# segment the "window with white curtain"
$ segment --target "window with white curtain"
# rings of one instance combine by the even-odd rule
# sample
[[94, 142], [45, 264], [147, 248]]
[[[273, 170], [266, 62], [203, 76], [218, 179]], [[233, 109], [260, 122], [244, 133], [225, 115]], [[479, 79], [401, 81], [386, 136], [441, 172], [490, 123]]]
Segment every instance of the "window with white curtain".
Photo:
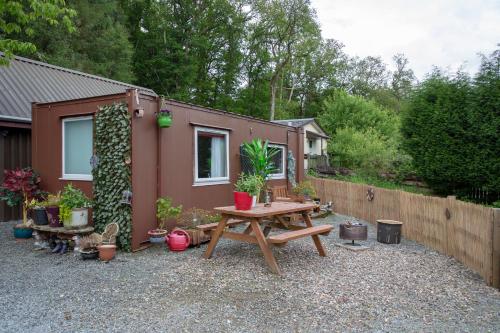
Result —
[[274, 173], [269, 175], [269, 178], [274, 179], [285, 179], [285, 155], [286, 157], [285, 150], [285, 146], [281, 145], [273, 144], [269, 144], [267, 149], [275, 149], [279, 152], [272, 157], [272, 161], [276, 170], [275, 171]]
[[229, 132], [221, 130], [199, 127], [195, 127], [195, 163], [194, 172], [195, 184], [206, 184], [222, 182], [227, 182], [229, 178]]
[[92, 180], [90, 160], [93, 154], [93, 120], [92, 115], [88, 117], [82, 117], [66, 118], [62, 120], [62, 179], [81, 180]]

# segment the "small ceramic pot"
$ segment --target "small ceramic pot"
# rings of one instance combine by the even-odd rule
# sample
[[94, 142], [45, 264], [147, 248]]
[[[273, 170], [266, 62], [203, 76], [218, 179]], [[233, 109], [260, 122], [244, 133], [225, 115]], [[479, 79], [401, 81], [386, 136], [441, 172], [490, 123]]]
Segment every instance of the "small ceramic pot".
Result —
[[16, 225], [13, 229], [14, 233], [14, 237], [20, 239], [28, 239], [32, 237], [33, 230], [30, 228], [20, 227], [16, 227]]
[[111, 260], [115, 257], [116, 251], [116, 245], [110, 244], [104, 244], [97, 247], [99, 252], [99, 259], [102, 261], [107, 262]]
[[156, 230], [152, 230], [148, 231], [148, 235], [150, 236], [150, 243], [164, 243], [168, 232], [167, 230], [159, 229], [154, 229]]

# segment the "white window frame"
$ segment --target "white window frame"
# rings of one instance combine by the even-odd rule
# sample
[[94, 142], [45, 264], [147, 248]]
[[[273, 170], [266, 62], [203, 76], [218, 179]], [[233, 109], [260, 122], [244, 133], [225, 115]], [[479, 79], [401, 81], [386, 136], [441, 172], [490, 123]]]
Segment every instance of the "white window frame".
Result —
[[286, 150], [287, 147], [285, 145], [273, 144], [268, 144], [268, 147], [272, 147], [277, 148], [282, 150], [282, 161], [283, 171], [282, 173], [272, 174], [269, 175], [269, 179], [286, 179], [286, 159], [285, 159], [287, 151]]
[[[229, 131], [210, 128], [202, 127], [195, 127], [194, 132], [194, 182], [194, 186], [225, 184], [229, 183], [230, 168], [229, 157]], [[202, 178], [198, 178], [198, 133], [200, 132], [211, 133], [224, 135], [226, 144], [226, 172], [227, 176], [225, 177]]]
[[[66, 174], [65, 171], [65, 124], [68, 122], [80, 121], [85, 120], [93, 120], [93, 116], [82, 116], [80, 117], [74, 117], [66, 118], [62, 119], [62, 177], [59, 179], [66, 180], [71, 180], [90, 181], [94, 180], [92, 174], [88, 175], [89, 174]], [[92, 140], [93, 142], [93, 137]]]

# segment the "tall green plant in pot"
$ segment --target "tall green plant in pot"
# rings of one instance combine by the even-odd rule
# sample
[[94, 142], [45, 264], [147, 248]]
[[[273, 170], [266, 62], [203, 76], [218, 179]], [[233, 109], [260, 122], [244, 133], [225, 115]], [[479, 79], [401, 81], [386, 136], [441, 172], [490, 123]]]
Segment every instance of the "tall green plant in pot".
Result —
[[157, 212], [156, 216], [158, 220], [158, 228], [148, 231], [148, 235], [150, 236], [150, 243], [161, 243], [165, 241], [165, 237], [169, 231], [165, 229], [165, 224], [169, 219], [176, 218], [181, 214], [182, 210], [182, 204], [176, 207], [172, 206], [172, 199], [168, 197], [161, 197], [156, 201], [157, 207]]
[[75, 229], [85, 227], [88, 223], [88, 208], [92, 207], [90, 199], [80, 190], [76, 188], [70, 183], [64, 187], [64, 189], [61, 194], [59, 205], [59, 216], [61, 221], [63, 221], [64, 227], [68, 229]]
[[269, 143], [268, 140], [264, 141], [258, 138], [249, 142], [243, 143], [243, 151], [244, 155], [248, 158], [252, 167], [252, 173], [259, 176], [264, 180], [264, 184], [263, 188], [266, 188], [266, 183], [272, 173], [276, 172], [277, 168], [272, 160], [279, 152], [279, 150], [273, 147], [269, 147]]

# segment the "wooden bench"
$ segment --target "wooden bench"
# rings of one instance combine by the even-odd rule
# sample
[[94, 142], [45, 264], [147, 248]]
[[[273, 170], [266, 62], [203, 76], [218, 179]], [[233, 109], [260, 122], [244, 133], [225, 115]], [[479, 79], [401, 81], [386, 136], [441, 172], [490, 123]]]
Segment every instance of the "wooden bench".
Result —
[[[206, 233], [210, 232], [218, 227], [218, 222], [215, 223], [213, 223], [205, 224], [197, 226], [197, 229], [202, 231]], [[232, 219], [227, 222], [226, 221], [226, 226], [233, 226], [247, 222], [249, 221], [238, 219]]]
[[268, 237], [268, 242], [275, 244], [280, 244], [287, 243], [288, 241], [304, 237], [318, 235], [328, 235], [333, 228], [331, 225], [321, 225], [302, 229], [290, 231]]

